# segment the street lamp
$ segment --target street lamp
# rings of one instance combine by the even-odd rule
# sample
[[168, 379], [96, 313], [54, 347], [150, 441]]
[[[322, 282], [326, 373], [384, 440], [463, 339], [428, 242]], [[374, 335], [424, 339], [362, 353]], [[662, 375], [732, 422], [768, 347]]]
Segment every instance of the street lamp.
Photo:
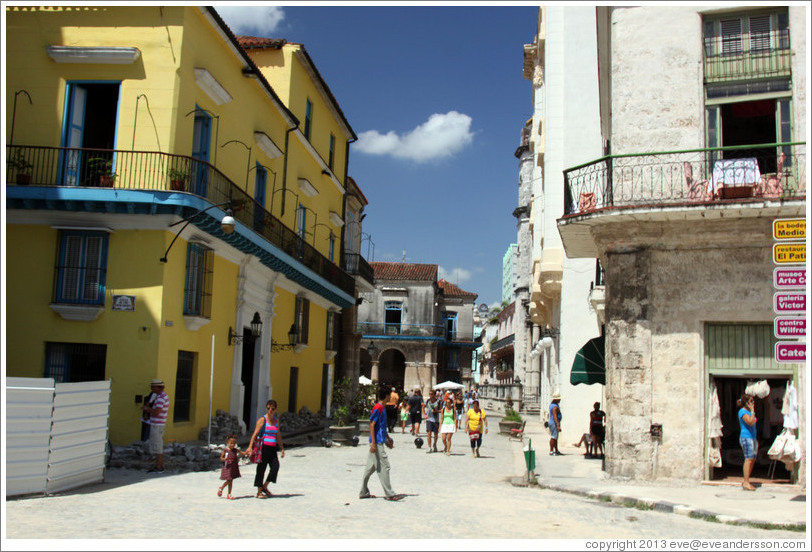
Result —
[[298, 332], [294, 324], [292, 324], [288, 333], [288, 343], [286, 344], [278, 343], [272, 340], [271, 347], [271, 352], [278, 352], [292, 349], [296, 346], [298, 339]]
[[377, 350], [377, 347], [375, 346], [373, 341], [370, 341], [370, 344], [368, 345], [367, 350], [370, 356], [374, 358], [375, 354]]
[[229, 326], [228, 335], [228, 345], [230, 346], [234, 343], [241, 343], [245, 342], [250, 343], [252, 342], [261, 335], [262, 323], [259, 313], [255, 312], [252, 320], [250, 324], [251, 326], [251, 335], [239, 335], [235, 334], [231, 326]]
[[169, 228], [185, 222], [184, 226], [180, 230], [175, 236], [164, 254], [159, 260], [163, 263], [167, 263], [167, 256], [169, 251], [172, 247], [177, 239], [183, 231], [195, 218], [211, 209], [218, 207], [229, 206], [225, 211], [225, 215], [221, 221], [221, 229], [226, 234], [230, 234], [234, 231], [236, 224], [231, 208], [231, 200], [211, 206], [199, 211], [191, 216], [176, 222], [169, 225]]

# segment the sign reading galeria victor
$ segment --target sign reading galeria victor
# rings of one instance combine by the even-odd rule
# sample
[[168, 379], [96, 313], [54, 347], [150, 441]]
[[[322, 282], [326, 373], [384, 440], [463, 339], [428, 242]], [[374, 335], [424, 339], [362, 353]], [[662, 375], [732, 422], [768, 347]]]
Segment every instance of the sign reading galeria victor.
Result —
[[796, 341], [778, 341], [775, 346], [775, 360], [780, 363], [806, 363], [806, 343], [802, 341], [806, 336], [806, 290], [806, 219], [776, 219], [773, 224], [773, 237], [776, 242], [773, 247], [773, 261], [778, 267], [774, 269], [773, 282], [774, 287], [777, 291], [773, 297], [773, 310], [778, 315], [774, 321], [774, 334], [777, 339], [792, 339]]

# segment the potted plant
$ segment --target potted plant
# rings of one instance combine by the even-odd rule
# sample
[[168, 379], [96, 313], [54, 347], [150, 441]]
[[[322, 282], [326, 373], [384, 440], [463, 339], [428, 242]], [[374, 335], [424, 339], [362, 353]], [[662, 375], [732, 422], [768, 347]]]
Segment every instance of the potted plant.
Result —
[[114, 185], [117, 174], [112, 169], [112, 160], [107, 158], [97, 157], [88, 160], [88, 164], [91, 174], [99, 176], [99, 186], [104, 187], [111, 187]]
[[186, 185], [190, 178], [190, 173], [176, 168], [171, 168], [167, 171], [167, 175], [170, 181], [170, 189], [174, 191], [186, 191]]
[[353, 423], [350, 405], [347, 404], [347, 395], [349, 391], [351, 382], [349, 378], [346, 377], [334, 382], [332, 396], [332, 403], [337, 405], [332, 412], [333, 424], [329, 426], [330, 438], [334, 443], [358, 445], [357, 428], [357, 424]]
[[9, 158], [8, 164], [15, 169], [16, 173], [15, 182], [19, 185], [28, 185], [31, 180], [31, 170], [34, 166], [25, 159], [24, 153], [21, 149], [17, 149], [13, 157]]
[[513, 409], [513, 404], [512, 397], [508, 395], [505, 408], [506, 410], [505, 416], [499, 421], [499, 427], [500, 433], [510, 435], [512, 429], [517, 429], [521, 428], [523, 420], [519, 413]]

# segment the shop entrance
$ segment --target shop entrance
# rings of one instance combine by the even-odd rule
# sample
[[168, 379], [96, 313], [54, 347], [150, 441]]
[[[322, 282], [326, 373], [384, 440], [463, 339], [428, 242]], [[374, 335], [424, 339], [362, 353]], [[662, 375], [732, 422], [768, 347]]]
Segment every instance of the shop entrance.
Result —
[[[767, 453], [773, 442], [783, 429], [783, 416], [781, 412], [784, 396], [790, 376], [777, 376], [766, 378], [770, 389], [769, 395], [763, 398], [755, 397], [755, 413], [757, 418], [758, 452], [750, 480], [755, 484], [792, 484], [793, 474], [786, 469], [784, 463], [770, 460]], [[743, 454], [739, 441], [740, 432], [737, 401], [745, 391], [747, 384], [757, 379], [744, 377], [710, 375], [710, 383], [716, 385], [722, 424], [721, 452], [722, 466], [718, 468], [710, 468], [710, 480], [716, 482], [742, 483]]]

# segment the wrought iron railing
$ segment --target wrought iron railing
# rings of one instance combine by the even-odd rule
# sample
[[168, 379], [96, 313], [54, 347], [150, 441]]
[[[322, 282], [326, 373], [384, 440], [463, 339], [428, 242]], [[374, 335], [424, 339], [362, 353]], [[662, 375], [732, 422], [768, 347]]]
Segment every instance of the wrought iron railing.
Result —
[[355, 280], [266, 210], [246, 192], [208, 162], [184, 156], [155, 152], [26, 146], [7, 146], [7, 169], [6, 180], [7, 184], [49, 186], [113, 187], [119, 189], [182, 191], [198, 195], [213, 204], [231, 202], [234, 217], [270, 242], [349, 295], [354, 295]]
[[[788, 77], [791, 73], [791, 59], [792, 53], [789, 47], [788, 29], [766, 33], [759, 33], [758, 38], [754, 40], [753, 35], [737, 35], [728, 37], [725, 46], [719, 43], [720, 37], [705, 37], [704, 73], [705, 82], [709, 84], [734, 81]], [[750, 40], [742, 40], [748, 36]]]
[[388, 335], [430, 337], [445, 337], [445, 328], [443, 325], [421, 324], [386, 323], [376, 322], [359, 322], [357, 325], [357, 332], [364, 335]]
[[564, 215], [582, 214], [605, 208], [741, 201], [802, 198], [806, 195], [806, 165], [805, 142], [793, 142], [635, 154], [611, 155], [565, 170]]
[[374, 270], [364, 257], [358, 253], [345, 253], [342, 258], [342, 267], [345, 272], [352, 275], [357, 275], [363, 278], [371, 284], [374, 284]]

